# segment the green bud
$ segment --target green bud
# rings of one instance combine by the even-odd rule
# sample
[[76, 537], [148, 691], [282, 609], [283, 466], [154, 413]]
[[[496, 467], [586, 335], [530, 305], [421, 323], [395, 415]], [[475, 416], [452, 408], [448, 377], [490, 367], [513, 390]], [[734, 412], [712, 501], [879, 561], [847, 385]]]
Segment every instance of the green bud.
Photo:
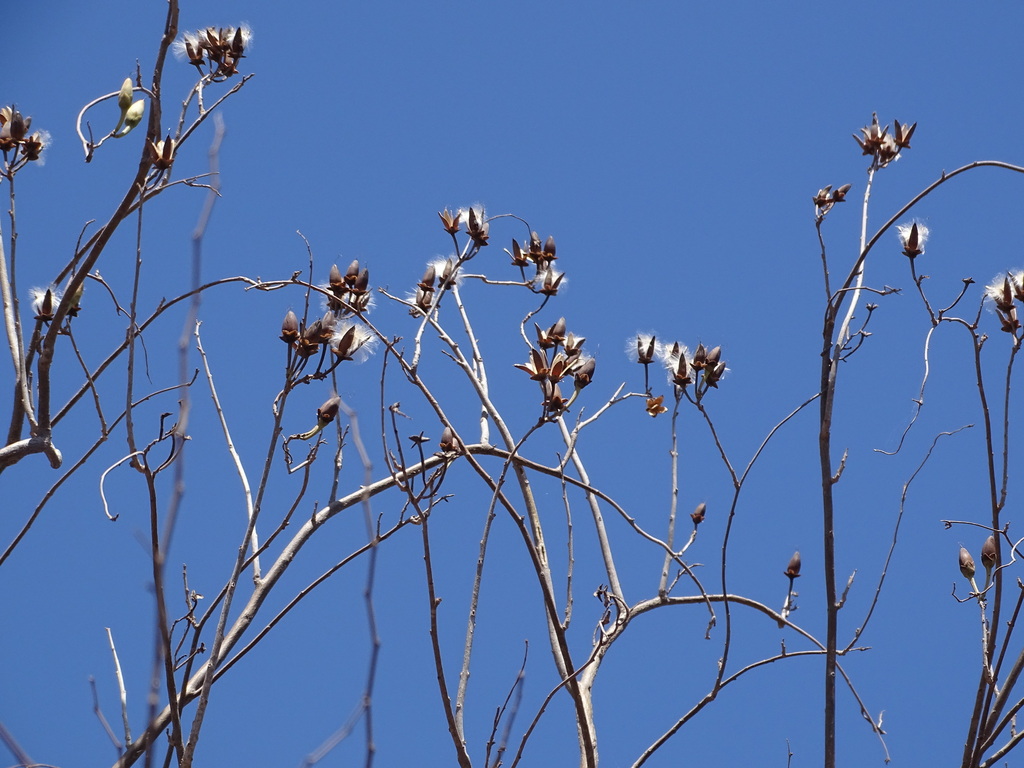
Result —
[[131, 106], [133, 97], [133, 87], [131, 78], [126, 78], [123, 83], [118, 97], [118, 105], [124, 115]]
[[145, 109], [145, 99], [140, 99], [131, 104], [125, 114], [124, 121], [124, 128], [118, 136], [124, 136], [134, 128], [141, 122]]

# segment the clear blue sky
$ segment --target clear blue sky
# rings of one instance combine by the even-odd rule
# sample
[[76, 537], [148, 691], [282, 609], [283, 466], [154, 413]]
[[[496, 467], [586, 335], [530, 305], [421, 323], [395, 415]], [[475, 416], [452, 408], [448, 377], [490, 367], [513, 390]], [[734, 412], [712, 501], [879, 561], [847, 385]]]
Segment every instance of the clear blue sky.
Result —
[[[866, 162], [850, 135], [872, 119], [919, 123], [911, 151], [877, 177], [870, 221], [876, 226], [942, 172], [980, 158], [1022, 163], [1019, 38], [1024, 10], [1013, 4], [775, 3], [357, 3], [182, 1], [181, 29], [248, 22], [256, 41], [242, 69], [256, 75], [223, 109], [228, 132], [221, 155], [222, 190], [205, 243], [204, 279], [238, 274], [285, 279], [308, 262], [299, 229], [314, 248], [321, 282], [332, 262], [364, 261], [375, 284], [404, 295], [429, 259], [451, 250], [434, 212], [478, 202], [556, 236], [569, 287], [541, 320], [565, 315], [598, 360], [597, 380], [580, 404], [593, 408], [621, 382], [638, 391], [643, 379], [621, 352], [636, 330], [722, 347], [731, 373], [709, 402], [734, 465], [744, 466], [770, 428], [816, 390], [824, 293], [811, 198], [822, 185], [852, 183], [850, 202], [831, 213], [825, 229], [837, 274], [855, 258]], [[104, 627], [120, 641], [137, 731], [142, 725], [152, 622], [143, 488], [126, 468], [113, 474], [122, 519], [114, 526], [102, 516], [96, 476], [126, 452], [119, 433], [50, 507], [0, 575], [4, 595], [0, 718], [34, 759], [68, 768], [113, 762], [114, 753], [91, 712], [88, 676], [96, 677], [108, 719], [119, 719]], [[972, 529], [942, 530], [941, 518], [986, 520], [978, 428], [944, 442], [912, 489], [886, 591], [848, 671], [875, 717], [884, 709], [888, 748], [897, 765], [949, 764], [961, 750], [978, 666], [977, 610], [949, 597], [960, 541], [977, 553], [984, 536]], [[73, 130], [85, 102], [117, 88], [139, 60], [147, 80], [166, 7], [155, 0], [88, 5], [46, 1], [7, 9], [3, 103], [14, 102], [54, 137], [44, 165], [18, 176], [19, 283], [45, 285], [71, 252], [84, 222], [107, 217], [137, 161], [141, 132], [108, 145], [86, 166]], [[926, 319], [893, 233], [868, 264], [868, 284], [906, 289], [878, 301], [870, 340], [845, 368], [834, 445], [851, 453], [839, 492], [839, 579], [858, 573], [841, 618], [841, 640], [860, 625], [888, 549], [901, 491], [937, 432], [979, 422], [965, 334], [946, 327], [937, 339], [925, 412], [898, 458], [871, 452], [895, 447], [918, 394]], [[219, 685], [198, 755], [203, 765], [295, 765], [346, 719], [361, 689], [366, 657], [361, 566], [327, 584]], [[810, 410], [781, 432], [750, 477], [733, 535], [731, 590], [780, 607], [786, 584], [781, 574], [794, 548], [804, 552], [797, 621], [824, 637], [816, 426]], [[721, 632], [704, 641], [705, 614], [687, 609], [651, 616], [609, 655], [596, 686], [603, 764], [626, 765], [708, 688], [721, 647]], [[430, 667], [419, 533], [410, 528], [381, 553], [378, 595], [383, 651], [377, 692], [378, 766], [453, 764]], [[821, 764], [821, 660], [776, 663], [728, 689], [650, 764], [786, 765], [787, 741], [796, 767]], [[949, 304], [968, 275], [980, 286], [1001, 270], [1020, 267], [1022, 179], [982, 169], [930, 197], [916, 213], [933, 231], [921, 268], [937, 306]], [[279, 318], [302, 303], [300, 293], [250, 294], [228, 287], [203, 299], [204, 341], [227, 396], [235, 437], [254, 474], [265, 450], [270, 403], [280, 386]], [[531, 636], [525, 700], [535, 706], [548, 690], [552, 667], [538, 625], [536, 591], [512, 529], [506, 525], [495, 551], [470, 719], [475, 759]], [[225, 577], [245, 516], [203, 391], [197, 388], [186, 500], [170, 571], [188, 561], [191, 586], [211, 596]], [[637, 401], [617, 408], [581, 449], [597, 482], [654, 531], [661, 531], [668, 498], [668, 419], [651, 420]], [[433, 529], [446, 565], [441, 577], [449, 651], [457, 656], [485, 499], [467, 475]], [[179, 188], [146, 208], [144, 254], [149, 304], [188, 288], [189, 238], [204, 194]], [[730, 488], [704, 426], [690, 409], [682, 419], [681, 511], [707, 500], [709, 512], [692, 559], [706, 564], [711, 591]], [[531, 305], [525, 295], [465, 290], [510, 410], [537, 400], [511, 362], [520, 362], [514, 323]], [[37, 456], [2, 475], [0, 514], [4, 546], [55, 476]], [[577, 642], [582, 649], [601, 610], [591, 594], [601, 582], [578, 498]], [[881, 765], [884, 754], [844, 688], [839, 699], [841, 765]], [[562, 700], [530, 743], [527, 765], [572, 765], [576, 742]], [[733, 668], [801, 642], [738, 610]], [[91, 290], [77, 331], [92, 361], [122, 333], [109, 301]], [[342, 394], [360, 413], [371, 441], [377, 429], [380, 359], [346, 371]], [[292, 575], [292, 592], [354, 545], [363, 523], [339, 520]], [[180, 314], [146, 337], [153, 389], [174, 383]], [[655, 593], [661, 558], [630, 539], [625, 588], [634, 600]], [[99, 271], [127, 295], [134, 245], [128, 226], [109, 247]], [[522, 230], [497, 221], [475, 270], [512, 278], [502, 251]], [[56, 435], [69, 461], [91, 442], [96, 420], [87, 413]], [[168, 116], [194, 76], [188, 64], [169, 60], [164, 89]], [[205, 170], [209, 128], [176, 159], [175, 175]], [[327, 392], [312, 386], [294, 402], [287, 429], [298, 433]], [[993, 376], [1008, 345], [993, 315], [986, 314]], [[411, 334], [409, 318], [381, 306], [380, 323], [397, 335]], [[321, 765], [351, 765], [362, 752], [358, 741], [341, 747]], [[278, 476], [273, 504], [287, 505], [293, 482]], [[557, 487], [549, 488], [547, 515], [563, 515]], [[421, 416], [423, 409], [398, 388], [388, 395]], [[553, 462], [554, 439], [541, 439], [537, 458]], [[0, 377], [0, 402], [9, 402], [9, 376]], [[173, 398], [149, 410], [151, 427]], [[1007, 521], [1020, 505], [1012, 484]], [[348, 488], [362, 480], [353, 457]]]

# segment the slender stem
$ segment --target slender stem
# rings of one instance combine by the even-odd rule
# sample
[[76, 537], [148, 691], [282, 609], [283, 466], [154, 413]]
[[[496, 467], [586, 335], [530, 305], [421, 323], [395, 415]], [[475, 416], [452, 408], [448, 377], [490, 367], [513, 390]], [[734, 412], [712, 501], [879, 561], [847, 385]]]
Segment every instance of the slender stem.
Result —
[[[670, 450], [671, 466], [671, 493], [668, 528], [666, 542], [670, 548], [674, 549], [675, 526], [678, 507], [679, 479], [678, 466], [679, 460], [678, 437], [678, 418], [681, 393], [676, 387], [675, 394], [675, 403], [672, 414], [671, 423], [671, 446]], [[666, 553], [659, 583], [658, 594], [664, 597], [667, 593], [667, 587], [669, 570], [672, 560], [671, 554]]]

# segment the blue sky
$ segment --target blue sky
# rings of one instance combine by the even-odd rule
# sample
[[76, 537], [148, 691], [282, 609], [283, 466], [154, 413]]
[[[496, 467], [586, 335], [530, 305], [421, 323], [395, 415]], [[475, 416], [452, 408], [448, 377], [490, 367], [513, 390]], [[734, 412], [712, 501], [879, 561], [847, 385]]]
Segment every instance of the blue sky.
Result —
[[[434, 212], [475, 203], [524, 217], [543, 237], [554, 233], [569, 285], [538, 322], [564, 315], [598, 360], [597, 379], [580, 404], [592, 410], [622, 382], [639, 391], [643, 378], [622, 352], [637, 330], [722, 347], [731, 373], [708, 401], [733, 464], [744, 466], [772, 426], [816, 390], [824, 293], [811, 198], [822, 185], [852, 183], [851, 200], [831, 213], [824, 229], [836, 275], [855, 259], [866, 162], [850, 135], [872, 120], [918, 122], [912, 149], [875, 179], [869, 231], [946, 170], [983, 158], [1022, 163], [1019, 36], [1024, 10], [1009, 4], [639, 3], [341, 3], [183, 2], [181, 29], [248, 22], [256, 37], [243, 69], [256, 75], [222, 110], [228, 131], [221, 157], [222, 191], [204, 245], [203, 279], [235, 275], [285, 278], [308, 263], [299, 229], [311, 243], [321, 282], [332, 262], [369, 264], [373, 284], [404, 295], [428, 260], [451, 250]], [[110, 478], [123, 517], [113, 526], [101, 514], [97, 475], [125, 453], [124, 435], [115, 433], [88, 467], [56, 497], [0, 576], [6, 596], [0, 719], [35, 760], [71, 768], [115, 759], [91, 711], [88, 676], [96, 677], [107, 718], [118, 719], [105, 627], [112, 627], [129, 680], [135, 729], [142, 728], [152, 620], [143, 488], [126, 468]], [[978, 427], [943, 441], [912, 489], [884, 595], [848, 669], [874, 716], [883, 710], [894, 764], [946, 763], [961, 750], [978, 668], [977, 610], [949, 596], [959, 542], [978, 552], [984, 536], [975, 529], [943, 530], [941, 518], [986, 519], [980, 435]], [[139, 157], [140, 133], [107, 145], [84, 165], [73, 122], [86, 101], [116, 89], [138, 61], [148, 78], [166, 6], [149, 0], [92, 6], [46, 1], [8, 11], [3, 103], [15, 102], [55, 139], [44, 164], [18, 176], [19, 283], [43, 286], [66, 260], [85, 221], [107, 217]], [[906, 289], [877, 301], [872, 337], [843, 370], [835, 447], [851, 451], [839, 493], [839, 579], [858, 572], [841, 620], [841, 639], [860, 625], [888, 550], [901, 490], [937, 433], [979, 421], [965, 333], [947, 327], [936, 336], [926, 408], [899, 457], [887, 457], [914, 412], [927, 322], [893, 233], [868, 263], [868, 284]], [[357, 702], [367, 657], [362, 564], [325, 584], [220, 684], [198, 754], [204, 764], [296, 765], [340, 725]], [[777, 435], [743, 491], [731, 547], [731, 590], [779, 606], [787, 586], [781, 574], [794, 548], [804, 553], [797, 621], [823, 637], [816, 415], [809, 409]], [[705, 615], [686, 609], [648, 616], [609, 654], [596, 685], [603, 764], [626, 765], [708, 689], [722, 638], [703, 639]], [[376, 706], [378, 765], [452, 763], [430, 664], [419, 531], [410, 528], [381, 550], [378, 601], [383, 645]], [[787, 739], [795, 766], [821, 764], [821, 661], [796, 658], [754, 673], [726, 691], [649, 763], [786, 764]], [[936, 306], [947, 305], [972, 276], [971, 317], [985, 281], [1021, 264], [1020, 178], [984, 168], [943, 187], [914, 212], [933, 232], [920, 266]], [[280, 318], [303, 303], [299, 292], [259, 294], [228, 286], [203, 298], [203, 335], [242, 454], [255, 474], [265, 452], [270, 404], [281, 384]], [[503, 526], [495, 543], [469, 719], [474, 759], [531, 637], [521, 729], [553, 676], [528, 569], [512, 527]], [[245, 517], [204, 390], [198, 390], [186, 469], [187, 493], [170, 570], [187, 561], [192, 587], [212, 595], [223, 580]], [[668, 499], [668, 419], [648, 419], [638, 400], [615, 408], [580, 448], [595, 478], [645, 525], [661, 532]], [[432, 518], [450, 653], [457, 654], [487, 496], [466, 472], [447, 487], [457, 495]], [[504, 403], [521, 429], [530, 424], [537, 394], [510, 365], [523, 355], [515, 324], [535, 303], [530, 296], [471, 285], [464, 291]], [[189, 285], [189, 237], [204, 199], [201, 191], [176, 189], [146, 207], [144, 255], [149, 306]], [[681, 512], [704, 500], [710, 509], [692, 558], [714, 574], [731, 489], [705, 427], [691, 408], [681, 418]], [[4, 545], [56, 477], [37, 456], [4, 473], [0, 490]], [[600, 584], [582, 499], [577, 499], [577, 642], [582, 649], [601, 611], [590, 595]], [[527, 765], [570, 765], [576, 746], [564, 701], [559, 698], [525, 754]], [[360, 540], [362, 520], [337, 520], [293, 571], [284, 599]], [[840, 697], [840, 752], [844, 766], [881, 764], [884, 754], [844, 689]], [[734, 666], [801, 644], [794, 636], [737, 611]], [[124, 337], [109, 302], [91, 290], [76, 329], [91, 361]], [[182, 314], [172, 314], [146, 338], [153, 389], [175, 382]], [[340, 390], [375, 440], [380, 358], [346, 371]], [[662, 559], [616, 522], [632, 600], [653, 594]], [[98, 269], [120, 292], [129, 290], [134, 221], [114, 239]], [[501, 219], [473, 269], [507, 280], [515, 276], [501, 251], [523, 228]], [[85, 412], [56, 435], [69, 460], [92, 442], [96, 417]], [[300, 432], [328, 393], [325, 385], [295, 394], [285, 429]], [[209, 126], [175, 159], [176, 176], [205, 170]], [[191, 85], [192, 68], [170, 60], [164, 86], [167, 114]], [[408, 430], [438, 433], [414, 395], [397, 384], [385, 394], [418, 420]], [[1009, 346], [993, 314], [985, 312], [993, 386]], [[411, 335], [411, 320], [379, 299], [375, 321], [395, 335]], [[270, 505], [288, 505], [296, 482], [278, 471]], [[347, 766], [363, 752], [356, 738], [320, 763]], [[543, 434], [533, 447], [539, 460], [552, 461], [559, 442]], [[543, 489], [553, 517], [563, 515], [557, 484]], [[144, 409], [151, 430], [174, 397]], [[452, 406], [472, 434], [473, 409]], [[437, 359], [431, 372], [442, 385], [451, 375]], [[17, 35], [43, 18], [47, 33]], [[112, 376], [105, 394], [116, 404], [120, 389]], [[1012, 482], [1006, 521], [1019, 505]], [[362, 481], [353, 457], [348, 489]], [[326, 484], [306, 498], [328, 501]]]

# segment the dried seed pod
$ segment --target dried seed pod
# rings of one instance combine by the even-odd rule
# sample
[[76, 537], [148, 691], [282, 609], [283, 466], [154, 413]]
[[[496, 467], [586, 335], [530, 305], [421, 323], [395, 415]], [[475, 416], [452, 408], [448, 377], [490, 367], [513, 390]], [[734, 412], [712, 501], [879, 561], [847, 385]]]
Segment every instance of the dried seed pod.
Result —
[[656, 347], [656, 337], [652, 335], [648, 337], [637, 335], [637, 362], [645, 365], [650, 364], [653, 360]]
[[929, 236], [929, 232], [928, 228], [918, 222], [914, 222], [910, 225], [902, 225], [897, 227], [898, 236], [903, 247], [903, 254], [912, 259], [924, 253], [924, 246]]
[[454, 236], [459, 231], [460, 227], [461, 213], [457, 212], [453, 214], [447, 208], [442, 212], [437, 213], [442, 220], [445, 231]]
[[785, 575], [790, 578], [796, 578], [800, 576], [801, 563], [801, 559], [799, 551], [796, 551], [791, 558], [784, 574]]
[[993, 570], [998, 564], [998, 556], [996, 539], [994, 534], [988, 537], [983, 545], [981, 552], [981, 561], [986, 573], [986, 589], [991, 582], [991, 575]]
[[298, 339], [299, 333], [298, 334], [299, 325], [297, 317], [293, 311], [289, 310], [282, 323], [281, 330], [281, 340], [289, 344], [293, 343]]
[[331, 423], [337, 416], [340, 406], [340, 396], [334, 395], [326, 401], [323, 404], [317, 411], [318, 426], [323, 427]]
[[319, 343], [326, 343], [330, 341], [334, 333], [336, 322], [335, 316], [332, 312], [328, 311], [319, 322], [319, 336], [315, 339]]
[[333, 264], [329, 273], [329, 284], [332, 289], [339, 289], [344, 287], [345, 283], [337, 264]]
[[707, 362], [707, 350], [701, 342], [695, 350], [691, 364], [694, 369], [698, 371], [702, 370], [705, 366]]
[[517, 240], [513, 239], [512, 244], [512, 266], [524, 267], [528, 265], [529, 261]]
[[596, 365], [596, 358], [587, 358], [580, 363], [579, 367], [576, 368], [574, 375], [574, 382], [576, 389], [583, 389], [592, 382]]
[[997, 563], [997, 552], [995, 536], [991, 534], [986, 540], [981, 551], [981, 559], [983, 566], [987, 569], [993, 568]]
[[447, 454], [460, 454], [464, 452], [464, 448], [462, 442], [454, 433], [450, 426], [446, 426], [442, 434], [439, 444], [441, 451]]
[[672, 370], [672, 381], [676, 386], [685, 387], [692, 382], [687, 361], [684, 354], [678, 354], [677, 360], [676, 364]]
[[347, 285], [351, 286], [355, 285], [356, 281], [359, 276], [360, 270], [359, 260], [353, 260], [348, 267], [345, 274], [344, 279]]
[[969, 580], [973, 580], [976, 570], [975, 562], [969, 551], [961, 545], [959, 553], [959, 567], [963, 576]]
[[54, 301], [53, 289], [47, 288], [33, 303], [33, 307], [35, 314], [35, 319], [43, 321], [48, 323], [53, 319]]
[[418, 285], [421, 289], [427, 292], [432, 292], [434, 289], [434, 284], [436, 277], [436, 270], [434, 264], [428, 264]]
[[701, 502], [690, 515], [695, 527], [705, 520], [706, 513], [706, 503]]
[[711, 366], [710, 362], [704, 371], [704, 382], [710, 387], [717, 388], [719, 382], [727, 369], [725, 361], [720, 361]]
[[651, 397], [646, 400], [646, 412], [652, 417], [656, 417], [659, 415], [668, 411], [667, 407], [663, 405], [664, 398], [663, 394], [656, 397]]

